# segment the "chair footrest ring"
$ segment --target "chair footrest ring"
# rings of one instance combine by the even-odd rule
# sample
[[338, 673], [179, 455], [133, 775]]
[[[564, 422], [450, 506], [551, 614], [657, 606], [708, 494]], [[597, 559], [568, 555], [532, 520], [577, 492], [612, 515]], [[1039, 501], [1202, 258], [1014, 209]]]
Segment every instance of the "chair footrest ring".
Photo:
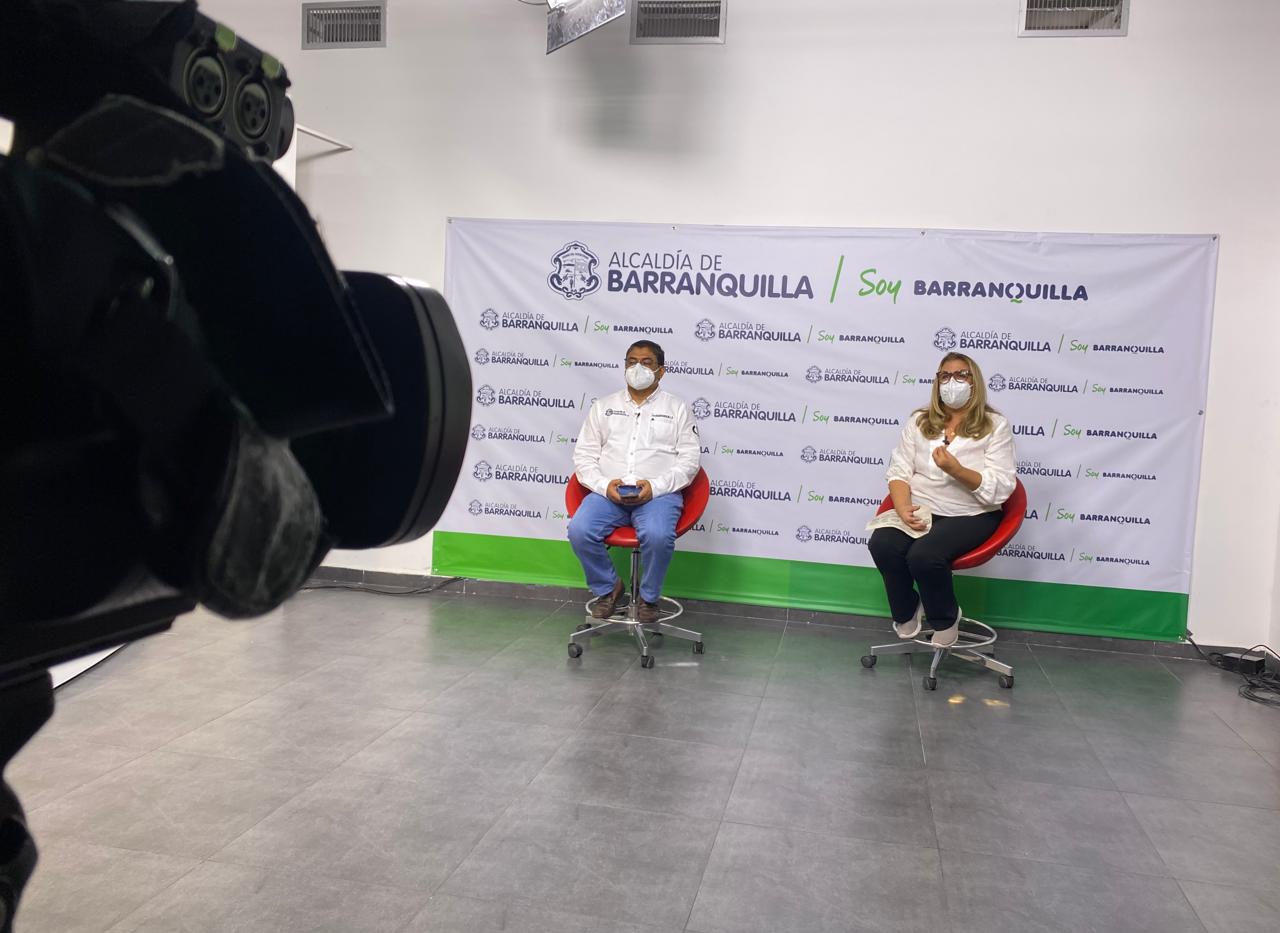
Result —
[[997, 633], [992, 627], [978, 620], [963, 616], [959, 622], [961, 628], [955, 643], [945, 647], [935, 646], [931, 639], [919, 637], [887, 644], [871, 646], [861, 660], [863, 668], [874, 668], [877, 656], [895, 654], [913, 654], [919, 651], [928, 651], [933, 655], [926, 681], [926, 689], [933, 689], [927, 682], [934, 681], [939, 662], [949, 656], [982, 666], [999, 674], [1001, 687], [1013, 687], [1013, 667], [995, 659], [993, 646], [997, 639]]

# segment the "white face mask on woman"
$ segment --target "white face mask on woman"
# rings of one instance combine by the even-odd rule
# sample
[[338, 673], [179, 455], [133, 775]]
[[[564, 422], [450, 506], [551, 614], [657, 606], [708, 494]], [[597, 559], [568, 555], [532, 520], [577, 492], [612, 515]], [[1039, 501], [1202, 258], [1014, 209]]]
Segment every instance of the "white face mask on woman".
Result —
[[626, 370], [625, 376], [628, 386], [637, 391], [644, 391], [654, 384], [656, 377], [653, 371], [638, 363], [633, 365]]
[[940, 397], [944, 405], [953, 408], [962, 408], [969, 400], [972, 393], [972, 387], [968, 384], [959, 382], [959, 380], [953, 379], [944, 383], [939, 387]]

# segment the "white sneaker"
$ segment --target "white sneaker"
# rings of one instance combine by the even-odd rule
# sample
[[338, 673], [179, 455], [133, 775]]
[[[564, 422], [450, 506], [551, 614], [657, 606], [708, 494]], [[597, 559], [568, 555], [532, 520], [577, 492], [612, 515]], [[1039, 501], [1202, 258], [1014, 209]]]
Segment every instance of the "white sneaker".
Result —
[[921, 632], [924, 614], [923, 600], [919, 600], [912, 618], [902, 623], [893, 623], [893, 627], [900, 640], [910, 640], [916, 638]]
[[962, 613], [958, 607], [955, 624], [943, 630], [935, 631], [931, 643], [934, 647], [941, 648], [949, 648], [956, 644], [960, 630], [959, 623]]

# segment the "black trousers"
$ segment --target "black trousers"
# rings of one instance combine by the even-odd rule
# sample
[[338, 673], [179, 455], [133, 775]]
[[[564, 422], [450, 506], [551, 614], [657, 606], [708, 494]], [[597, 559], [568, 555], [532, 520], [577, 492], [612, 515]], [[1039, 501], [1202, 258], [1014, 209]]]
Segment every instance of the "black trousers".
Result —
[[934, 516], [931, 530], [921, 538], [913, 538], [896, 528], [881, 528], [874, 531], [868, 544], [875, 564], [883, 577], [893, 620], [900, 623], [909, 620], [916, 610], [919, 601], [923, 602], [927, 621], [934, 629], [945, 629], [954, 624], [959, 609], [954, 592], [951, 561], [989, 539], [1000, 523], [1003, 512], [996, 510], [974, 516]]

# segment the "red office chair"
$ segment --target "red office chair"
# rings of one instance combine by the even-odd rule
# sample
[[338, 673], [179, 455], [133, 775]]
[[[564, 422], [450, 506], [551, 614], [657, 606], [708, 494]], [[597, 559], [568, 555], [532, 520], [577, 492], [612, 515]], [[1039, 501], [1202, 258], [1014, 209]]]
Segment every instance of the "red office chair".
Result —
[[[995, 630], [983, 622], [963, 616], [959, 622], [961, 628], [956, 644], [946, 648], [934, 648], [922, 630], [921, 637], [888, 645], [873, 646], [860, 660], [864, 668], [874, 668], [878, 655], [911, 653], [923, 647], [934, 651], [929, 673], [923, 679], [924, 689], [935, 690], [937, 685], [936, 674], [940, 662], [947, 654], [977, 664], [998, 673], [1000, 687], [1013, 688], [1013, 667], [994, 659]], [[1017, 479], [1015, 489], [1002, 508], [1003, 517], [992, 536], [984, 543], [952, 560], [953, 570], [971, 569], [987, 562], [1014, 537], [1024, 520], [1027, 499], [1024, 485]], [[892, 499], [887, 496], [875, 514], [880, 515], [892, 508]]]
[[[641, 667], [650, 668], [655, 664], [645, 635], [671, 635], [692, 641], [694, 654], [703, 654], [702, 634], [669, 624], [685, 611], [678, 601], [665, 596], [660, 599], [660, 621], [646, 625], [639, 623], [638, 615], [641, 569], [639, 545], [635, 529], [630, 526], [620, 526], [605, 539], [606, 546], [631, 548], [631, 584], [628, 604], [603, 621], [590, 616], [590, 609], [598, 597], [586, 603], [587, 619], [572, 635], [568, 648], [569, 658], [579, 658], [583, 652], [583, 645], [593, 637], [618, 631], [631, 631], [640, 645]], [[676, 527], [677, 538], [696, 525], [707, 506], [710, 492], [709, 479], [701, 467], [690, 485], [683, 490], [683, 508]], [[564, 494], [568, 513], [572, 517], [591, 490], [580, 484], [575, 475], [570, 477]]]

